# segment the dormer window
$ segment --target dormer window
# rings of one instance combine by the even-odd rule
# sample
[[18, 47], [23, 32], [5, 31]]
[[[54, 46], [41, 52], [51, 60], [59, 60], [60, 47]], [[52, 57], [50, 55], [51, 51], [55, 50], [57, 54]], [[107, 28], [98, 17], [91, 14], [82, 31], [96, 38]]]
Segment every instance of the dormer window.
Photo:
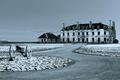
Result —
[[100, 29], [100, 26], [98, 24], [97, 29]]

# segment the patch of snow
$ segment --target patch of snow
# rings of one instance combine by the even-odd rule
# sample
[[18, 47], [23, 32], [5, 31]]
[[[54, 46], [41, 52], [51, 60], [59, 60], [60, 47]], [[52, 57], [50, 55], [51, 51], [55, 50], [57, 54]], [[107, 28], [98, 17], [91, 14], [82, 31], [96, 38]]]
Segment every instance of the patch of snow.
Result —
[[107, 56], [120, 56], [120, 44], [97, 44], [93, 45], [85, 45], [81, 47], [78, 49], [74, 50], [74, 52], [81, 53], [81, 54], [94, 55]]
[[43, 70], [48, 69], [59, 68], [64, 67], [70, 65], [73, 61], [73, 60], [66, 58], [57, 57], [45, 56], [36, 57], [32, 57], [28, 59], [25, 57], [18, 56], [16, 57], [15, 57], [14, 61], [9, 61], [6, 59], [0, 60], [0, 71], [24, 71], [39, 70]]

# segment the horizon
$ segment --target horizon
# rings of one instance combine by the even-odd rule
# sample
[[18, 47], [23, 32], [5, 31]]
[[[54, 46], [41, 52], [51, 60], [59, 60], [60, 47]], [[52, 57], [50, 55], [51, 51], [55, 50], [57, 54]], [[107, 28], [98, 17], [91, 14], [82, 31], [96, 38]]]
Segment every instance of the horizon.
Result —
[[110, 0], [112, 1], [106, 0], [90, 0], [92, 1], [84, 0], [50, 0], [52, 1], [44, 0], [1, 0], [0, 3], [0, 12], [1, 10], [0, 17], [0, 40], [11, 41], [37, 41], [37, 38], [43, 33], [47, 32], [51, 32], [57, 35], [59, 34], [61, 29], [63, 28], [62, 23], [66, 23], [64, 24], [67, 25], [76, 24], [77, 21], [79, 21], [79, 23], [89, 23], [89, 21], [92, 21], [94, 23], [101, 22], [105, 24], [109, 25], [109, 20], [115, 21], [116, 25], [116, 35], [118, 40], [120, 40], [120, 31], [119, 33], [120, 25], [119, 21], [120, 23], [119, 13], [120, 15], [119, 7], [120, 7], [119, 3], [120, 1], [118, 0]]

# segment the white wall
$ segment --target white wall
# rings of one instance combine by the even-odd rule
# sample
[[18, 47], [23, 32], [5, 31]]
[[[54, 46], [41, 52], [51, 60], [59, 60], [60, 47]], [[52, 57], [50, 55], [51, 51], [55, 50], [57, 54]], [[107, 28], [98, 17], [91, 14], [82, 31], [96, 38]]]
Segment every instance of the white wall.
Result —
[[[73, 42], [73, 38], [75, 39], [75, 42], [78, 42], [78, 38], [80, 38], [80, 42], [82, 42], [82, 39], [83, 37], [86, 43], [86, 38], [88, 38], [88, 42], [91, 43], [92, 42], [92, 38], [94, 38], [94, 42], [97, 43], [98, 43], [98, 38], [100, 38], [100, 42], [104, 42], [104, 38], [108, 39], [106, 40], [111, 39], [111, 35], [110, 37], [111, 33], [111, 32], [107, 30], [101, 29], [98, 30], [96, 29], [92, 30], [73, 30], [65, 31], [61, 31], [60, 37], [61, 35], [61, 40], [63, 43], [63, 37], [66, 43], [67, 42], [67, 38], [69, 38], [70, 41]], [[82, 32], [84, 32], [84, 36], [82, 36]], [[106, 33], [106, 35], [104, 35], [104, 30]], [[74, 37], [73, 35], [73, 31], [75, 33]], [[112, 43], [109, 41], [107, 41], [107, 43]], [[78, 32], [80, 32], [80, 35], [78, 35]], [[92, 35], [92, 32], [94, 32], [94, 35]], [[98, 32], [100, 32], [100, 35], [98, 35]], [[69, 33], [69, 36], [66, 34]], [[87, 34], [88, 31], [88, 36]], [[63, 35], [64, 32], [64, 37]]]

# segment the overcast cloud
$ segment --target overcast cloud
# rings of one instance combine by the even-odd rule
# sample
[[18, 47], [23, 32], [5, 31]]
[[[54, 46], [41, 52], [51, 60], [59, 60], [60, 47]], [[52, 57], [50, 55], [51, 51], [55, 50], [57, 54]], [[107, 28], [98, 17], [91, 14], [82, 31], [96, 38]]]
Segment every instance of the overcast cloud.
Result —
[[119, 6], [120, 0], [0, 0], [0, 40], [19, 41], [37, 41], [37, 37], [41, 35], [42, 33], [47, 32], [52, 32], [58, 34], [59, 34], [61, 27], [62, 29], [62, 24], [63, 22], [67, 25], [73, 24], [77, 22], [78, 21], [81, 23], [86, 23], [90, 21], [91, 20], [94, 22], [102, 22], [108, 24], [110, 19], [115, 21], [116, 23], [117, 33], [117, 37], [120, 41], [120, 31], [119, 33], [120, 25], [120, 9], [119, 11], [120, 5]]

